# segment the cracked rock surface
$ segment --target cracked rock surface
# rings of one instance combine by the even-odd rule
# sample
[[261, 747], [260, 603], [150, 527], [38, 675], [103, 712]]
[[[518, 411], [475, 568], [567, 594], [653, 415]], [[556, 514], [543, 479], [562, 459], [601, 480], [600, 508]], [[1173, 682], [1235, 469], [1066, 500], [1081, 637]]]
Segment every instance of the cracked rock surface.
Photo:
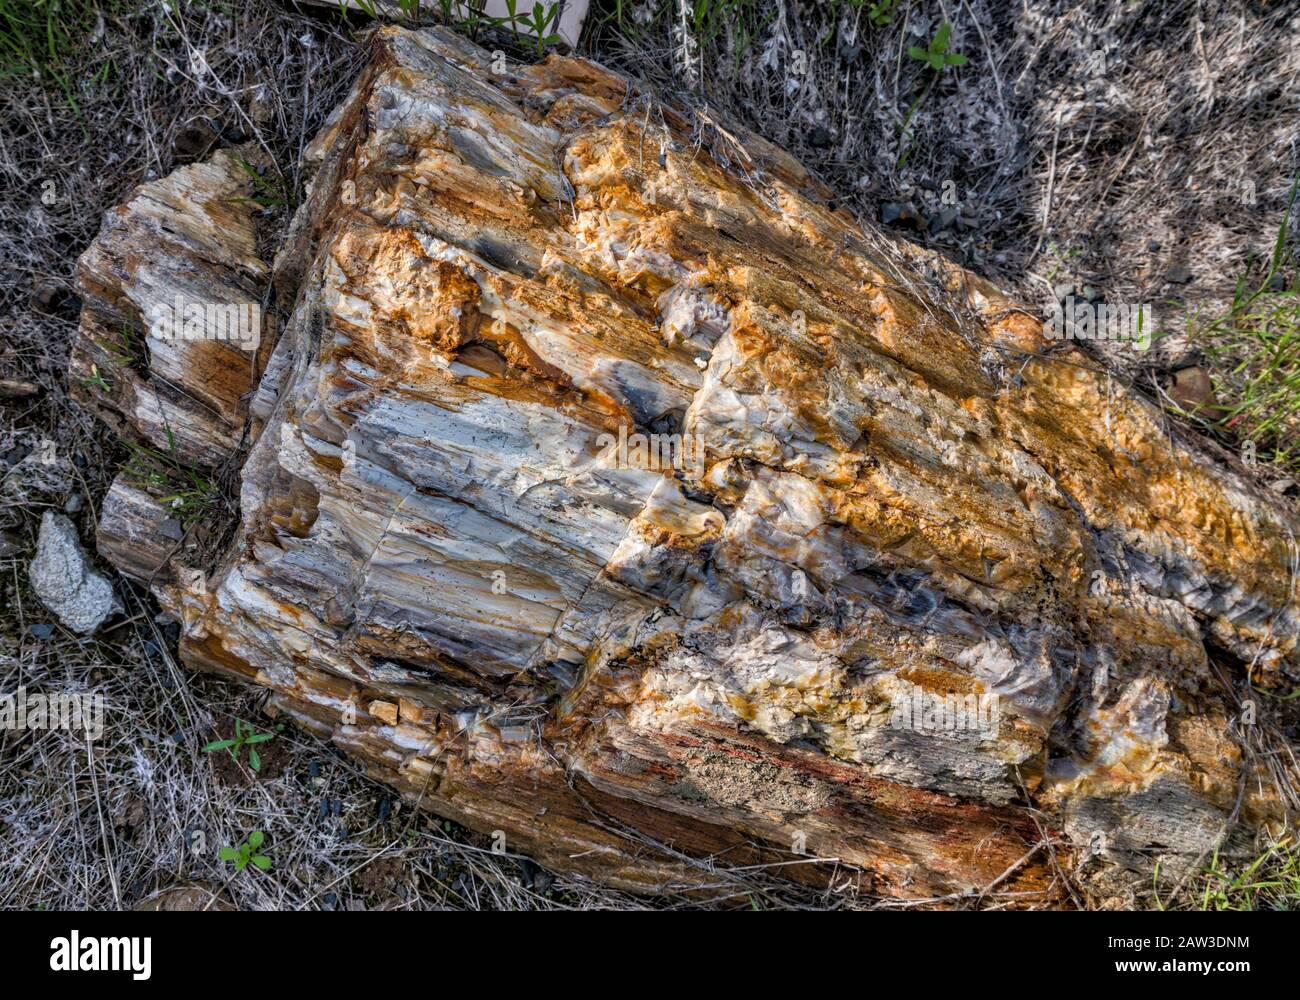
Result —
[[[238, 532], [197, 575], [156, 532], [166, 510], [122, 476], [104, 504], [99, 546], [183, 621], [185, 661], [273, 689], [272, 706], [331, 739], [411, 798], [554, 866], [647, 892], [708, 882], [681, 854], [747, 864], [836, 857], [880, 895], [928, 898], [996, 886], [1025, 900], [1061, 897], [1065, 868], [1184, 862], [1281, 824], [1293, 800], [1238, 717], [1250, 685], [1289, 691], [1300, 678], [1297, 517], [1068, 343], [1045, 340], [1038, 319], [978, 277], [852, 223], [793, 159], [756, 137], [661, 105], [597, 64], [559, 57], [494, 76], [489, 54], [448, 33], [382, 28], [356, 87], [306, 153], [314, 180], [270, 271], [256, 262], [247, 207], [217, 194], [241, 182], [237, 164], [217, 159], [144, 186], [131, 205], [170, 204], [174, 218], [128, 209], [83, 259], [86, 307], [75, 366], [106, 365], [96, 334], [127, 318], [147, 324], [147, 300], [177, 292], [267, 296], [282, 328], [250, 356], [224, 343], [150, 352], [167, 371], [123, 371], [100, 411], [155, 439], [164, 414], [187, 421], [176, 443], [184, 459], [209, 468], [245, 434]], [[792, 863], [786, 875], [825, 881], [825, 868]]]

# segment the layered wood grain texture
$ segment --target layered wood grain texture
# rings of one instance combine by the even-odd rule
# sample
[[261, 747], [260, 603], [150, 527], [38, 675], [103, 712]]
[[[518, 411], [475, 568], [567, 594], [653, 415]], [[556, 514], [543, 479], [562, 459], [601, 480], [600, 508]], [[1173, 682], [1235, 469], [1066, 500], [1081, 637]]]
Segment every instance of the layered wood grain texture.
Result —
[[[1045, 340], [1035, 314], [954, 265], [855, 226], [787, 154], [704, 115], [684, 116], [594, 63], [557, 57], [495, 77], [489, 54], [450, 34], [382, 28], [355, 89], [306, 153], [312, 183], [271, 269], [259, 259], [247, 174], [228, 153], [141, 187], [81, 261], [86, 305], [73, 376], [95, 364], [114, 379], [83, 390], [121, 428], [160, 445], [169, 426], [183, 459], [213, 470], [234, 453], [242, 460], [239, 531], [211, 562], [158, 534], [167, 510], [124, 474], [103, 507], [100, 548], [183, 621], [185, 661], [271, 688], [275, 707], [329, 738], [412, 799], [556, 867], [647, 892], [710, 882], [683, 854], [738, 865], [786, 861], [790, 877], [826, 878], [807, 858], [839, 858], [875, 894], [925, 898], [993, 887], [1019, 901], [1063, 899], [1058, 871], [1189, 859], [1284, 821], [1288, 798], [1250, 745], [1240, 701], [1250, 684], [1285, 694], [1299, 681], [1296, 512], [1250, 484], [1070, 343]], [[261, 350], [149, 342], [148, 367], [114, 363], [105, 332], [180, 292], [214, 300], [238, 293], [269, 305]], [[962, 732], [890, 723], [917, 692], [991, 698], [997, 724]], [[663, 454], [608, 446], [623, 435], [679, 435], [688, 447]]]

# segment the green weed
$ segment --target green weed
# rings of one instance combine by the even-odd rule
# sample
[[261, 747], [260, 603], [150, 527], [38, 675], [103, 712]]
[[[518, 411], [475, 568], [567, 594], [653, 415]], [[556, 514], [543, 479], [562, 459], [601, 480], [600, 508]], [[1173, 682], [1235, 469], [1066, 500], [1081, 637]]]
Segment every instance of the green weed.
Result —
[[1235, 872], [1229, 868], [1216, 851], [1202, 878], [1203, 882], [1199, 909], [1207, 911], [1281, 910], [1286, 911], [1300, 908], [1300, 858], [1290, 837], [1284, 837], [1268, 847], [1263, 853]]
[[236, 847], [224, 846], [219, 850], [219, 858], [223, 861], [234, 862], [236, 872], [241, 871], [251, 863], [260, 870], [267, 871], [272, 867], [271, 858], [259, 852], [264, 842], [264, 833], [260, 830], [254, 830], [249, 835], [247, 839]]
[[234, 737], [208, 743], [201, 748], [202, 752], [207, 753], [222, 750], [228, 750], [233, 759], [238, 763], [242, 750], [247, 749], [249, 765], [254, 772], [260, 772], [261, 758], [254, 745], [266, 742], [274, 738], [276, 733], [271, 732], [257, 733], [251, 723], [236, 719], [234, 727]]
[[218, 487], [192, 467], [180, 461], [176, 453], [174, 437], [170, 428], [167, 432], [168, 450], [164, 452], [133, 441], [125, 442], [131, 455], [124, 468], [127, 480], [157, 496], [159, 500], [185, 528], [216, 514], [223, 501]]
[[900, 155], [895, 169], [901, 169], [910, 153], [911, 145], [908, 132], [916, 112], [939, 78], [945, 68], [965, 66], [968, 58], [963, 54], [948, 51], [952, 29], [951, 23], [944, 21], [927, 47], [912, 46], [906, 51], [910, 58], [926, 63], [933, 72], [925, 88], [912, 103], [903, 121], [900, 133]]
[[936, 73], [941, 72], [948, 66], [965, 66], [968, 60], [964, 54], [948, 52], [952, 27], [950, 23], [944, 21], [925, 50], [917, 46], [910, 46], [907, 51], [909, 57], [927, 63]]
[[1282, 274], [1289, 264], [1287, 218], [1300, 188], [1300, 179], [1293, 185], [1266, 273], [1254, 288], [1239, 278], [1230, 307], [1224, 314], [1204, 323], [1198, 314], [1188, 318], [1189, 334], [1200, 342], [1207, 355], [1221, 361], [1215, 389], [1221, 400], [1229, 400], [1218, 422], [1220, 428], [1256, 445], [1271, 444], [1272, 460], [1287, 471], [1300, 471], [1300, 294], [1293, 281], [1290, 290], [1285, 289]]

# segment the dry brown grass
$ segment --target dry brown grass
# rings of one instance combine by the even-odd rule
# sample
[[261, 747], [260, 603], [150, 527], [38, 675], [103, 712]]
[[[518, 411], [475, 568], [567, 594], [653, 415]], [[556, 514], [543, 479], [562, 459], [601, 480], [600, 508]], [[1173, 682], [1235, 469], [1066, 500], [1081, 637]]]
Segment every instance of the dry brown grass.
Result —
[[[1300, 163], [1300, 22], [1293, 4], [1215, 0], [1133, 3], [1102, 0], [999, 3], [983, 0], [897, 3], [889, 24], [872, 23], [870, 2], [737, 1], [686, 46], [670, 0], [600, 5], [616, 10], [587, 36], [593, 54], [671, 90], [692, 90], [799, 157], [829, 180], [845, 203], [874, 219], [881, 202], [912, 199], [927, 217], [941, 208], [944, 183], [952, 180], [960, 207], [978, 223], [923, 237], [982, 273], [1041, 297], [1033, 278], [1093, 283], [1118, 299], [1158, 294], [1171, 267], [1185, 264], [1193, 272], [1190, 293], [1229, 295], [1237, 278], [1268, 257]], [[954, 26], [949, 49], [967, 56], [967, 64], [937, 73], [906, 54], [911, 45], [925, 46], [945, 20]], [[902, 129], [912, 102], [925, 93], [906, 131]], [[798, 51], [807, 68], [796, 73]]]

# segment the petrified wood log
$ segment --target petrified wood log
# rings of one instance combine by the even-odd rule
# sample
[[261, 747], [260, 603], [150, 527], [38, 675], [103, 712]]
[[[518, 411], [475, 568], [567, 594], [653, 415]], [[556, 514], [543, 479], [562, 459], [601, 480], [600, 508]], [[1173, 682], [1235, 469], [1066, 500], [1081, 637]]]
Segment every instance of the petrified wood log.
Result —
[[[496, 77], [488, 54], [449, 34], [382, 28], [366, 71], [306, 154], [312, 183], [271, 269], [261, 261], [248, 172], [229, 152], [140, 188], [81, 261], [85, 311], [72, 374], [92, 406], [166, 458], [216, 476], [225, 462], [242, 461], [238, 531], [197, 546], [158, 497], [166, 487], [124, 472], [102, 510], [100, 549], [183, 621], [185, 661], [271, 688], [273, 706], [333, 740], [410, 798], [554, 866], [649, 892], [707, 880], [683, 855], [743, 863], [838, 858], [878, 894], [919, 898], [993, 888], [1028, 900], [1062, 893], [1061, 873], [1095, 857], [1114, 871], [1160, 856], [1184, 862], [1284, 822], [1293, 797], [1259, 727], [1239, 718], [1250, 685], [1286, 691], [1299, 679], [1296, 516], [1068, 342], [1046, 340], [1035, 315], [948, 261], [855, 227], [797, 162], [754, 136], [664, 106], [597, 64], [558, 57]], [[264, 304], [267, 323], [256, 351], [230, 338], [180, 340], [156, 321], [175, 298]], [[148, 358], [115, 359], [113, 330], [143, 329]], [[796, 877], [825, 878], [807, 862], [781, 869]]]

